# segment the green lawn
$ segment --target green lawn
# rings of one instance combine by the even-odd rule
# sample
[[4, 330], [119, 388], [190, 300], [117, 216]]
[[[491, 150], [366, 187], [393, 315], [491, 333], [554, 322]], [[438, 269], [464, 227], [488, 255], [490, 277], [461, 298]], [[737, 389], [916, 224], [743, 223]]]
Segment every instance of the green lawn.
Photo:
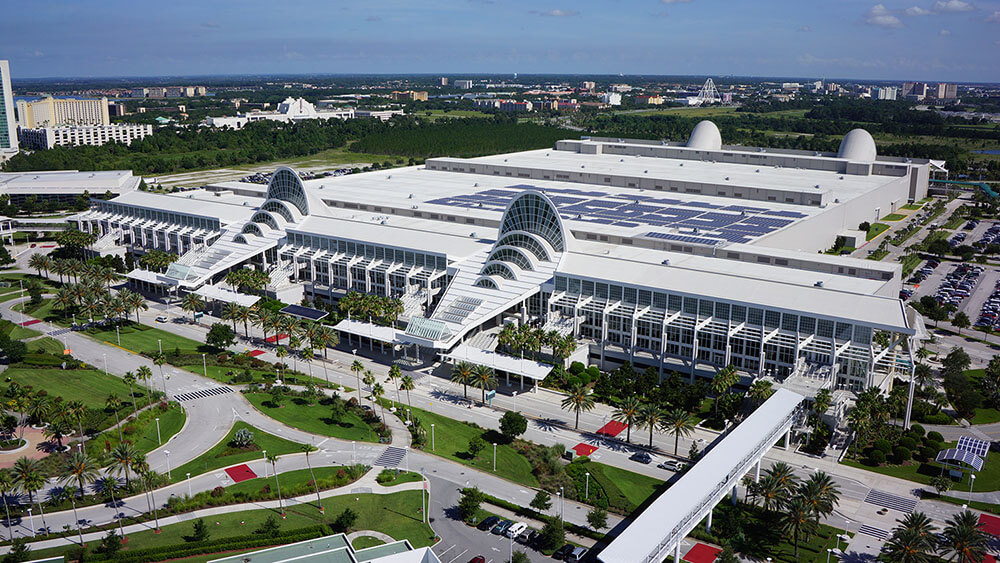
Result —
[[[184, 409], [176, 403], [171, 403], [167, 410], [163, 411], [154, 404], [153, 408], [142, 411], [139, 415], [138, 421], [134, 421], [124, 424], [125, 428], [134, 428], [134, 430], [124, 434], [124, 438], [130, 441], [140, 453], [146, 454], [160, 446], [157, 436], [156, 418], [159, 418], [160, 438], [164, 444], [183, 427], [186, 417]], [[113, 448], [119, 444], [119, 436], [116, 429], [109, 429], [87, 443], [88, 454], [94, 455], [103, 451], [108, 447]], [[122, 398], [126, 404], [121, 413], [122, 418], [132, 411], [131, 398], [127, 395]], [[147, 404], [137, 395], [137, 406], [141, 409]]]
[[663, 480], [658, 479], [616, 467], [595, 462], [591, 462], [586, 465], [593, 478], [595, 474], [602, 475], [610, 483], [614, 484], [625, 496], [629, 501], [636, 505], [640, 505], [649, 497], [663, 484]]
[[[281, 455], [300, 452], [301, 444], [264, 432], [242, 421], [236, 421], [230, 431], [220, 442], [198, 457], [172, 470], [173, 481], [183, 480], [187, 471], [195, 475], [240, 463], [263, 459], [262, 450], [266, 450], [271, 454]], [[253, 432], [256, 448], [247, 450], [235, 450], [228, 445], [237, 431], [242, 428], [246, 428]]]
[[[854, 460], [849, 455], [841, 463], [854, 467], [919, 483], [926, 485], [930, 485], [930, 479], [941, 474], [942, 466], [934, 461], [922, 462], [911, 461], [908, 465], [887, 465], [876, 467], [872, 467]], [[1000, 462], [992, 456], [987, 458], [982, 471], [977, 474], [974, 491], [984, 492], [1000, 490]], [[966, 476], [961, 484], [955, 484], [959, 489], [968, 488], [968, 477]], [[945, 443], [945, 447], [954, 447], [954, 442]]]
[[922, 208], [923, 207], [923, 203], [916, 203], [912, 204], [908, 204], [901, 207], [901, 209], [914, 211], [912, 210], [918, 210]]
[[[481, 437], [489, 443], [492, 432], [488, 433], [483, 429], [421, 409], [413, 408], [413, 416], [420, 419], [423, 428], [428, 434], [424, 452], [432, 453], [487, 472], [493, 472], [493, 447], [489, 445], [474, 459], [468, 454], [469, 441], [476, 437]], [[532, 471], [531, 463], [509, 444], [497, 445], [496, 474], [509, 480], [529, 486], [538, 486], [538, 481]], [[431, 423], [434, 425], [433, 447], [431, 437]], [[388, 407], [393, 401], [385, 401]]]
[[29, 328], [23, 327], [16, 323], [8, 320], [0, 320], [0, 332], [7, 334], [8, 337], [13, 340], [22, 340], [39, 336], [41, 336], [41, 332]]
[[381, 540], [372, 536], [359, 536], [350, 543], [355, 550], [359, 550], [384, 544], [385, 543]]
[[867, 234], [866, 240], [869, 241], [873, 239], [890, 228], [890, 226], [886, 224], [882, 223], [875, 223], [871, 225], [869, 230]]
[[27, 343], [28, 351], [34, 353], [47, 353], [59, 355], [64, 353], [64, 343], [52, 337], [43, 337]]
[[[322, 499], [326, 514], [322, 514], [311, 504], [296, 505], [287, 509], [285, 519], [279, 520], [282, 533], [321, 524], [329, 524], [348, 507], [358, 515], [354, 529], [367, 529], [385, 533], [396, 539], [406, 539], [415, 547], [430, 546], [433, 542], [433, 531], [421, 521], [422, 491], [404, 491], [387, 495], [361, 494], [346, 495]], [[277, 510], [258, 509], [204, 517], [212, 540], [218, 540], [251, 535], [268, 517], [277, 515]], [[193, 523], [183, 522], [162, 527], [161, 533], [157, 534], [150, 530], [129, 534], [127, 546], [123, 546], [122, 553], [133, 550], [185, 544], [184, 536], [191, 535]], [[36, 559], [66, 554], [72, 550], [73, 546], [62, 547], [31, 551], [31, 557]], [[218, 559], [220, 555], [201, 555], [177, 560], [189, 562], [202, 562]], [[100, 541], [88, 542], [88, 551], [98, 548]], [[225, 554], [232, 555], [240, 551]]]
[[[233, 365], [207, 365], [207, 370], [204, 364], [185, 364], [177, 367], [199, 375], [205, 375], [207, 371], [207, 377], [227, 384], [234, 376], [229, 374], [242, 374], [245, 368]], [[277, 372], [273, 369], [250, 369], [253, 379], [253, 383], [264, 383], [268, 381], [273, 382]], [[283, 376], [285, 380], [295, 384], [303, 384], [310, 380], [308, 375], [297, 374], [293, 375], [289, 368]], [[319, 387], [327, 387], [326, 382], [321, 369], [314, 369], [312, 382]], [[300, 371], [304, 368], [308, 371], [308, 366], [300, 360], [295, 367]], [[337, 389], [339, 385], [331, 382], [330, 387]], [[286, 359], [291, 367], [291, 361]]]
[[[4, 377], [23, 385], [31, 385], [35, 391], [43, 389], [52, 397], [60, 396], [66, 401], [79, 400], [88, 408], [104, 409], [107, 398], [112, 392], [124, 400], [129, 398], [129, 387], [120, 378], [106, 374], [102, 371], [87, 369], [69, 370], [28, 367], [11, 367], [4, 372]], [[136, 385], [137, 394], [141, 389]]]
[[[663, 484], [662, 480], [592, 461], [575, 461], [566, 467], [567, 474], [574, 480], [575, 494], [568, 497], [607, 509], [620, 514], [631, 514]], [[586, 473], [590, 473], [588, 492]]]
[[[158, 354], [160, 342], [165, 353], [170, 353], [177, 349], [183, 354], [191, 354], [215, 351], [204, 344], [157, 328], [129, 323], [119, 328], [121, 347], [134, 352], [151, 356]], [[117, 345], [118, 339], [114, 326], [107, 329], [93, 329], [86, 331], [87, 335], [106, 342]]]
[[378, 442], [378, 435], [356, 414], [347, 411], [337, 422], [330, 418], [330, 407], [319, 404], [309, 405], [301, 398], [286, 398], [280, 407], [271, 406], [269, 393], [245, 393], [244, 395], [253, 406], [268, 416], [288, 425], [311, 433], [348, 440], [367, 442]]
[[896, 213], [892, 213], [887, 215], [880, 220], [884, 221], [899, 221], [905, 219], [906, 215]]
[[[981, 407], [975, 409], [975, 413], [970, 421], [973, 424], [987, 424], [1000, 422], [1000, 410], [990, 407]], [[985, 369], [974, 369], [965, 371], [966, 375], [977, 389], [980, 388], [981, 380], [985, 374]]]

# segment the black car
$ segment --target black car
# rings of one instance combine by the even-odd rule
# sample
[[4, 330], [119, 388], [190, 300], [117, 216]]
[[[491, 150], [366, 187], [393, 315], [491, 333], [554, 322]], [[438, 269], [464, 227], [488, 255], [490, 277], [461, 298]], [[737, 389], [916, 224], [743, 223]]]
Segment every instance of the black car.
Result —
[[484, 531], [492, 529], [494, 526], [500, 522], [500, 518], [496, 516], [489, 516], [478, 524], [477, 528]]
[[572, 553], [575, 548], [572, 544], [565, 544], [553, 553], [552, 557], [556, 559], [563, 559]]
[[536, 540], [540, 534], [537, 530], [528, 529], [517, 537], [516, 541], [524, 545], [532, 545]]
[[633, 454], [629, 459], [645, 464], [651, 463], [652, 459], [648, 453], [640, 451]]

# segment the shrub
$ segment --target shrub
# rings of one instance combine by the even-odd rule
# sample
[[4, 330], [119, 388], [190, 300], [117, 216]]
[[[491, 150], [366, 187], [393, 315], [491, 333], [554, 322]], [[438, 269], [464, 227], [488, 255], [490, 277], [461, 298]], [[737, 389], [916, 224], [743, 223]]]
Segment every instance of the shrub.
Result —
[[892, 449], [892, 445], [888, 440], [884, 439], [878, 439], [874, 441], [873, 446], [874, 449], [880, 451], [885, 454], [890, 453]]
[[906, 436], [901, 438], [897, 442], [897, 446], [903, 447], [912, 451], [912, 450], [916, 449], [916, 441], [910, 437]]
[[927, 440], [930, 442], [944, 442], [943, 436], [939, 432], [935, 431], [927, 432]]
[[[922, 417], [922, 422], [929, 424], [940, 425], [947, 425], [952, 422], [952, 418], [948, 415], [942, 412], [938, 412], [940, 413], [930, 414]], [[928, 434], [935, 434], [932, 432]]]
[[922, 446], [919, 450], [918, 454], [922, 462], [932, 459], [936, 456], [938, 450], [935, 449], [928, 446]]
[[254, 436], [253, 432], [246, 428], [240, 428], [234, 435], [230, 443], [232, 447], [239, 448], [247, 448], [254, 444]]
[[220, 497], [225, 494], [225, 488], [221, 486], [216, 486], [211, 492], [211, 497]]
[[886, 458], [885, 453], [880, 450], [876, 449], [872, 449], [868, 455], [868, 460], [870, 465], [878, 466], [885, 462]]
[[901, 446], [894, 447], [893, 453], [894, 461], [898, 464], [908, 461], [912, 458], [911, 450], [905, 447]]
[[573, 375], [578, 375], [586, 370], [586, 366], [582, 363], [577, 361], [573, 361], [567, 371]]
[[925, 434], [925, 429], [919, 424], [912, 424], [910, 428], [910, 432], [914, 433], [919, 437], [923, 437]]

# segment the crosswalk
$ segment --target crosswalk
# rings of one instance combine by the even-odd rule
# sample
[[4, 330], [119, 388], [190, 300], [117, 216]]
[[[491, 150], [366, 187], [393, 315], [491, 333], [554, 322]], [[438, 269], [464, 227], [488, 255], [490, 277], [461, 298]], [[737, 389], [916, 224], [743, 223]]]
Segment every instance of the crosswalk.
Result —
[[399, 466], [405, 456], [405, 450], [397, 447], [389, 446], [379, 456], [374, 463], [375, 466], [381, 466], [389, 468], [394, 468]]
[[53, 330], [47, 333], [48, 336], [61, 336], [70, 332], [71, 332], [71, 328], [61, 328], [59, 329]]
[[896, 495], [875, 489], [871, 489], [865, 498], [865, 502], [905, 513], [912, 513], [916, 508], [917, 504], [917, 500]]
[[858, 533], [870, 536], [883, 541], [888, 540], [890, 533], [887, 531], [873, 526], [867, 525], [863, 525], [859, 528]]
[[232, 388], [219, 386], [207, 389], [177, 394], [173, 398], [178, 401], [182, 402], [214, 396], [233, 392]]

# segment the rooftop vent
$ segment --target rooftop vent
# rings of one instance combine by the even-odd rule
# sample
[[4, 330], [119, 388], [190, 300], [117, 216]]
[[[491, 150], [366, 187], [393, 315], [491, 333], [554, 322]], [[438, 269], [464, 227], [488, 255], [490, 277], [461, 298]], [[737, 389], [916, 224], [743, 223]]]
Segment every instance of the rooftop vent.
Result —
[[670, 259], [664, 259], [661, 263], [662, 265], [669, 266], [670, 264]]
[[471, 232], [470, 235], [471, 238], [475, 238], [476, 236], [476, 232]]
[[414, 198], [414, 194], [412, 193], [410, 193], [408, 197], [409, 199], [413, 199]]
[[389, 180], [387, 179], [391, 179], [392, 176], [390, 175], [388, 175], [386, 179]]
[[821, 280], [816, 282], [815, 282], [814, 286], [817, 287], [821, 288], [824, 286], [824, 282]]
[[726, 176], [728, 177], [725, 177], [725, 180], [728, 181], [730, 180], [730, 177]]

